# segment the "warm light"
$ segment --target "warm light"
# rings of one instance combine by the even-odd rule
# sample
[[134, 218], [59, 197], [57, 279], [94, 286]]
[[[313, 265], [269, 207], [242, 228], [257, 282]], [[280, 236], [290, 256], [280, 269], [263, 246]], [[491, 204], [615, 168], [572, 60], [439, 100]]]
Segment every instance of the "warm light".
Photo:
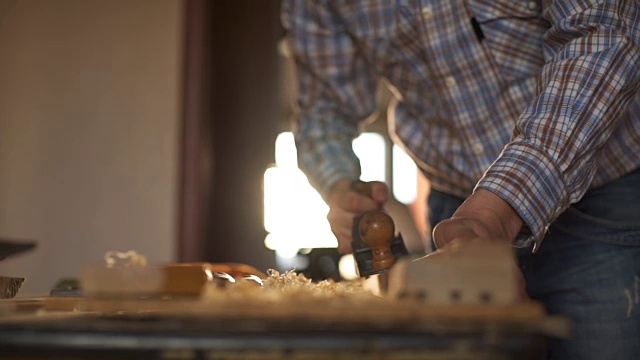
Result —
[[[309, 183], [306, 177], [297, 167], [297, 153], [292, 133], [286, 132], [279, 135], [276, 140], [275, 149], [276, 166], [266, 170], [264, 177], [264, 226], [269, 233], [265, 240], [265, 246], [270, 249], [275, 250], [284, 258], [288, 255], [295, 254], [300, 248], [316, 248], [337, 247], [337, 241], [326, 218], [329, 208], [319, 194]], [[360, 160], [362, 169], [361, 179], [367, 181], [385, 181], [385, 140], [381, 135], [373, 133], [364, 133], [353, 142], [354, 151]]]
[[336, 247], [337, 241], [331, 231], [326, 217], [329, 209], [318, 193], [309, 184], [305, 175], [298, 168], [283, 168], [275, 167], [266, 170], [264, 177], [264, 227], [270, 233], [264, 244], [271, 249], [296, 249], [303, 248]]
[[382, 135], [375, 133], [363, 133], [353, 141], [353, 149], [360, 161], [361, 167], [361, 175], [360, 179], [364, 181], [380, 181], [384, 182], [386, 178], [386, 145], [384, 137]]
[[353, 280], [358, 278], [358, 274], [356, 270], [356, 266], [355, 259], [352, 254], [346, 254], [340, 258], [338, 266], [340, 275], [343, 279], [348, 280]]
[[401, 147], [394, 145], [392, 152], [393, 162], [392, 160], [393, 167], [392, 171], [393, 187], [392, 192], [395, 199], [404, 204], [411, 204], [415, 202], [417, 197], [418, 183], [418, 169], [414, 162]]
[[297, 158], [297, 154], [294, 137], [291, 132], [285, 132], [279, 134], [276, 139], [275, 146], [275, 156], [276, 164], [278, 168], [291, 168], [298, 169]]

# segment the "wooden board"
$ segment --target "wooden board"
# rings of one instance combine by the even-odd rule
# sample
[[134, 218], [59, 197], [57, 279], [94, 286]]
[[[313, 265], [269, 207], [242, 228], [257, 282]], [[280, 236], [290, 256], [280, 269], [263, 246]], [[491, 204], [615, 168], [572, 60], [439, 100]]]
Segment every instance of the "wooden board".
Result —
[[[101, 317], [114, 317], [140, 319], [147, 317], [172, 319], [192, 319], [202, 321], [221, 321], [290, 324], [300, 327], [300, 324], [330, 324], [334, 326], [359, 327], [363, 329], [396, 329], [408, 326], [415, 328], [437, 325], [443, 329], [461, 329], [468, 325], [477, 328], [505, 327], [524, 332], [548, 336], [565, 337], [569, 336], [569, 323], [566, 318], [547, 315], [540, 304], [533, 302], [522, 303], [503, 306], [491, 305], [428, 305], [407, 302], [395, 304], [383, 301], [378, 305], [359, 306], [355, 304], [325, 304], [325, 306], [312, 306], [308, 304], [274, 303], [259, 305], [254, 301], [245, 303], [236, 301], [225, 304], [193, 300], [138, 300], [83, 298], [36, 298], [34, 299], [6, 300], [4, 305], [13, 301], [18, 308], [38, 309], [39, 316], [70, 314], [90, 314]], [[0, 320], [14, 318], [5, 314]], [[24, 316], [23, 312], [15, 312], [19, 316]]]
[[324, 306], [310, 306], [318, 304], [265, 303], [261, 307], [259, 302], [209, 303], [202, 301], [178, 300], [165, 301], [159, 300], [121, 300], [99, 299], [79, 299], [76, 306], [84, 311], [88, 311], [104, 313], [118, 313], [127, 312], [132, 313], [159, 312], [179, 316], [210, 316], [230, 318], [307, 318], [330, 319], [342, 321], [356, 320], [387, 321], [400, 321], [404, 320], [419, 321], [434, 319], [458, 319], [477, 320], [488, 319], [496, 321], [519, 321], [545, 318], [546, 313], [540, 304], [532, 302], [517, 304], [496, 306], [488, 305], [444, 305], [426, 306], [415, 303], [401, 303], [393, 304], [381, 301], [379, 306], [350, 304], [324, 304]]

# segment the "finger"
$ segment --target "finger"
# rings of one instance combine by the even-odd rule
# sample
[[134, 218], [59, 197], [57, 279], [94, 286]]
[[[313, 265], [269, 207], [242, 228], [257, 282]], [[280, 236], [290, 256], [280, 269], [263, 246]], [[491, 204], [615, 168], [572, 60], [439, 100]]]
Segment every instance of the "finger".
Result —
[[345, 239], [344, 238], [340, 238], [339, 240], [338, 238], [338, 252], [341, 254], [347, 254], [352, 253], [352, 249], [350, 241], [345, 241]]
[[385, 183], [377, 181], [373, 181], [369, 183], [371, 188], [372, 197], [374, 201], [380, 205], [384, 204], [388, 199], [389, 195], [389, 191], [388, 187]]
[[338, 248], [341, 253], [347, 253], [351, 251], [351, 234], [354, 215], [339, 208], [332, 208], [327, 216], [332, 231], [338, 241]]
[[373, 199], [356, 193], [349, 193], [345, 199], [344, 205], [343, 209], [353, 214], [359, 214], [368, 211], [377, 210], [381, 208], [381, 204], [377, 202]]
[[337, 182], [327, 198], [327, 203], [330, 208], [340, 208], [354, 215], [367, 211], [379, 209], [380, 205], [371, 197], [358, 193], [356, 190], [352, 189], [352, 185], [353, 181], [345, 179]]
[[346, 228], [341, 226], [336, 228], [332, 227], [332, 231], [336, 237], [338, 244], [338, 249], [340, 253], [349, 253], [352, 251], [351, 244], [352, 239], [351, 232], [351, 228]]
[[434, 243], [438, 249], [442, 248], [455, 239], [475, 239], [477, 236], [470, 225], [465, 220], [457, 219], [449, 219], [441, 222], [434, 227], [432, 235]]
[[331, 208], [327, 216], [329, 222], [334, 233], [339, 232], [343, 232], [348, 229], [350, 231], [353, 222], [354, 214], [348, 212], [343, 209], [339, 208]]
[[378, 210], [381, 205], [371, 198], [364, 195], [359, 194], [355, 192], [350, 191], [339, 198], [333, 198], [333, 204], [329, 206], [332, 208], [339, 208], [351, 214], [351, 216], [362, 213], [366, 211]]
[[436, 248], [436, 251], [442, 248], [448, 241], [444, 240], [446, 239], [447, 229], [446, 220], [439, 223], [433, 228], [432, 232], [432, 236], [433, 242]]

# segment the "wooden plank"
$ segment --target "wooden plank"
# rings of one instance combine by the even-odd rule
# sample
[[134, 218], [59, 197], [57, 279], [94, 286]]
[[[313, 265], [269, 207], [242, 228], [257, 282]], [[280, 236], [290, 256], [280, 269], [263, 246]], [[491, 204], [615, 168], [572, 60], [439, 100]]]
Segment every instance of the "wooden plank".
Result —
[[416, 303], [389, 302], [381, 301], [376, 306], [370, 303], [365, 305], [353, 304], [326, 303], [322, 305], [312, 302], [302, 302], [296, 303], [286, 302], [278, 303], [251, 301], [208, 302], [204, 301], [176, 300], [169, 301], [155, 300], [118, 300], [94, 299], [79, 299], [78, 308], [84, 311], [93, 311], [101, 313], [125, 313], [138, 314], [151, 312], [177, 316], [204, 316], [230, 318], [250, 318], [273, 319], [300, 318], [333, 319], [337, 321], [369, 320], [380, 321], [420, 321], [436, 319], [452, 319], [506, 321], [519, 321], [544, 318], [546, 314], [541, 304], [532, 302], [508, 305], [424, 305]]
[[[0, 301], [0, 310], [11, 304], [15, 307], [11, 313], [1, 313], [0, 322], [21, 317], [34, 319], [67, 314], [74, 316], [107, 316], [130, 317], [136, 319], [148, 317], [171, 319], [198, 320], [248, 321], [252, 322], [286, 324], [297, 327], [301, 324], [330, 324], [352, 328], [358, 326], [364, 329], [395, 329], [407, 326], [418, 327], [437, 324], [440, 328], [452, 330], [468, 325], [492, 328], [498, 326], [547, 336], [566, 337], [569, 333], [569, 323], [566, 318], [547, 315], [540, 303], [530, 302], [499, 306], [495, 305], [426, 305], [413, 302], [393, 302], [381, 300], [376, 303], [365, 302], [366, 304], [332, 302], [309, 301], [273, 303], [256, 300], [240, 301], [216, 301], [212, 302], [183, 299], [148, 300], [83, 298], [39, 298]], [[18, 308], [24, 309], [29, 306], [39, 310], [28, 313], [22, 311], [14, 311]]]

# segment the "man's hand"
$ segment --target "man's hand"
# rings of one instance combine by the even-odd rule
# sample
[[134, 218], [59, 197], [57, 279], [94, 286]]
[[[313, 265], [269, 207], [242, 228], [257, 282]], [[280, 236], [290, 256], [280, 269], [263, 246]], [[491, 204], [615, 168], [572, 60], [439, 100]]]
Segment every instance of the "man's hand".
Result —
[[[506, 202], [496, 195], [488, 191], [479, 189], [467, 199], [454, 214], [452, 218], [441, 222], [433, 229], [433, 240], [438, 249], [433, 255], [437, 256], [442, 252], [446, 252], [449, 246], [455, 245], [464, 246], [464, 243], [481, 241], [500, 242], [511, 245], [522, 227], [523, 221], [515, 210]], [[524, 277], [514, 262], [514, 270], [517, 274], [518, 298], [523, 301], [528, 299]]]
[[454, 214], [452, 218], [441, 222], [433, 229], [433, 236], [434, 242], [439, 249], [454, 241], [497, 241], [512, 244], [523, 224], [522, 220], [516, 211], [506, 202], [496, 195], [488, 191], [480, 189], [468, 198]]
[[338, 248], [341, 253], [348, 253], [352, 251], [351, 247], [353, 218], [357, 215], [367, 211], [376, 210], [381, 208], [388, 198], [388, 188], [384, 183], [378, 182], [373, 182], [369, 183], [372, 191], [372, 196], [368, 197], [352, 190], [351, 186], [352, 180], [339, 180], [329, 194], [327, 200], [330, 210], [327, 217], [331, 226], [332, 231], [338, 240]]

